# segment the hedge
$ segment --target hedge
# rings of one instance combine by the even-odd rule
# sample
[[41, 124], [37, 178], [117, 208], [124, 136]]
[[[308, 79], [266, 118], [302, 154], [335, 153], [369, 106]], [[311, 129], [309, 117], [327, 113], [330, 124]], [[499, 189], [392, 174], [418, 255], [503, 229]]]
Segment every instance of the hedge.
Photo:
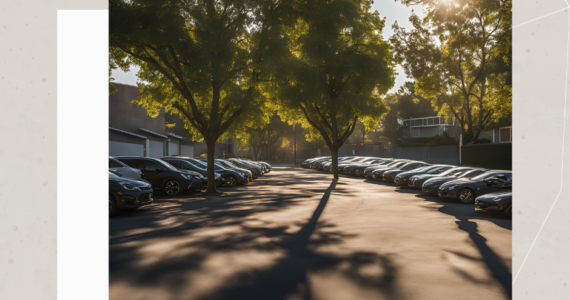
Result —
[[497, 169], [512, 170], [512, 143], [496, 144], [475, 144], [462, 146], [461, 151], [461, 157], [462, 155], [461, 163], [467, 165], [475, 165], [491, 169]]

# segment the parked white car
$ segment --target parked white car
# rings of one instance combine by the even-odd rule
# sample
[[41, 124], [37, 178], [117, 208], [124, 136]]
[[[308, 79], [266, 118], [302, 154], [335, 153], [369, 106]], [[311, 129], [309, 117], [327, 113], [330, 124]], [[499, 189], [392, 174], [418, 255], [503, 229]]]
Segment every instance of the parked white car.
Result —
[[109, 157], [109, 171], [110, 171], [119, 176], [125, 178], [136, 179], [140, 179], [142, 178], [142, 174], [141, 170], [134, 168], [130, 167], [124, 163], [118, 160], [113, 157]]

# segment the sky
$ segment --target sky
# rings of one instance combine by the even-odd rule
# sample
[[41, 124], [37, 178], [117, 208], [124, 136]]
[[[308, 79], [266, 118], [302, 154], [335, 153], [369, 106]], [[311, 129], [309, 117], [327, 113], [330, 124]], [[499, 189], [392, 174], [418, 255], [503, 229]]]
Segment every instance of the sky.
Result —
[[[383, 31], [383, 36], [385, 40], [389, 39], [392, 34], [392, 25], [397, 21], [400, 26], [410, 30], [411, 24], [408, 20], [413, 9], [416, 14], [423, 16], [421, 6], [409, 7], [393, 0], [376, 0], [372, 7], [373, 10], [377, 10], [382, 18], [386, 18], [385, 27]], [[137, 79], [136, 75], [139, 70], [138, 66], [132, 66], [129, 72], [126, 73], [119, 69], [113, 71], [112, 76], [115, 82], [132, 85], [136, 85]], [[401, 85], [403, 85], [407, 79], [403, 70], [399, 64], [396, 68], [396, 77], [395, 84], [389, 92], [389, 93], [393, 93], [397, 91]]]

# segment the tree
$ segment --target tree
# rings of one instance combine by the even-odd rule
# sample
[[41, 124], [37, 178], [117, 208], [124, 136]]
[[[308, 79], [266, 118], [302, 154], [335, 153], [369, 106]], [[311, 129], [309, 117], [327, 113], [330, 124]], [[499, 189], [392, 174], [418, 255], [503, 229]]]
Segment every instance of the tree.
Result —
[[371, 12], [371, 2], [363, 0], [339, 0], [335, 1], [298, 1], [296, 9], [299, 17], [285, 25], [285, 32], [289, 38], [290, 54], [282, 59], [275, 74], [276, 86], [276, 101], [281, 105], [280, 116], [291, 124], [298, 121], [304, 128], [310, 128], [313, 135], [320, 135], [330, 149], [333, 163], [334, 178], [338, 180], [338, 150], [352, 133], [359, 120], [372, 130], [387, 110], [381, 98], [394, 84], [394, 65], [391, 60], [390, 45], [382, 39], [381, 34], [384, 23], [377, 12]]
[[147, 109], [149, 115], [154, 116], [162, 109], [179, 115], [185, 121], [185, 127], [196, 137], [202, 136], [207, 146], [208, 176], [207, 192], [215, 193], [214, 166], [215, 144], [230, 127], [253, 122], [264, 113], [265, 96], [263, 90], [268, 78], [267, 65], [272, 59], [272, 53], [281, 48], [282, 33], [278, 24], [280, 11], [286, 5], [280, 1], [268, 0], [233, 0], [222, 1], [206, 0], [202, 1], [182, 0], [156, 1], [152, 0], [110, 0], [110, 38], [111, 66], [116, 65], [127, 71], [130, 65], [137, 65], [141, 68], [138, 74], [141, 95], [135, 102]]
[[278, 142], [283, 140], [284, 136], [288, 131], [292, 131], [291, 126], [281, 120], [277, 114], [273, 114], [267, 123], [262, 126], [255, 126], [247, 127], [244, 129], [232, 131], [232, 135], [241, 140], [240, 145], [242, 148], [251, 147], [253, 151], [253, 156], [256, 161], [263, 147], [266, 149], [268, 159], [270, 159], [270, 149]]
[[423, 5], [427, 12], [423, 19], [413, 13], [410, 19], [414, 29], [407, 31], [396, 23], [392, 26], [395, 33], [391, 39], [398, 62], [402, 64], [407, 75], [415, 79], [418, 93], [431, 100], [440, 112], [455, 117], [461, 125], [466, 142], [475, 142], [480, 132], [490, 121], [496, 112], [488, 96], [498, 86], [489, 83], [494, 74], [501, 78], [501, 74], [492, 73], [500, 70], [494, 63], [497, 57], [502, 59], [508, 56], [511, 40], [511, 0], [459, 0], [449, 1], [427, 0], [400, 0], [407, 5]]
[[385, 102], [389, 108], [389, 112], [381, 119], [380, 134], [394, 142], [401, 138], [402, 138], [403, 133], [401, 125], [398, 123], [398, 119], [403, 119], [418, 118], [432, 116], [436, 114], [430, 100], [423, 97], [415, 92], [414, 83], [407, 81], [399, 89], [397, 93], [386, 95]]

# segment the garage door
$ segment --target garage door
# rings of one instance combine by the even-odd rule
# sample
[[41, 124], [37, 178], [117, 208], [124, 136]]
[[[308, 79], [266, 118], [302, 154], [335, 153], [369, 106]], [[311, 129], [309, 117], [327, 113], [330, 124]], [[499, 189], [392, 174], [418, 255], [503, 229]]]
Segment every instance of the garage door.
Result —
[[109, 144], [109, 155], [112, 156], [144, 156], [144, 146], [140, 144], [136, 144], [121, 142], [110, 141]]
[[151, 140], [149, 141], [150, 147], [150, 157], [159, 158], [164, 156], [164, 144], [165, 143], [161, 142]]
[[193, 146], [182, 145], [181, 150], [182, 151], [181, 155], [184, 156], [190, 157], [194, 157], [194, 150]]
[[174, 143], [170, 142], [168, 144], [168, 155], [179, 155], [179, 144]]

